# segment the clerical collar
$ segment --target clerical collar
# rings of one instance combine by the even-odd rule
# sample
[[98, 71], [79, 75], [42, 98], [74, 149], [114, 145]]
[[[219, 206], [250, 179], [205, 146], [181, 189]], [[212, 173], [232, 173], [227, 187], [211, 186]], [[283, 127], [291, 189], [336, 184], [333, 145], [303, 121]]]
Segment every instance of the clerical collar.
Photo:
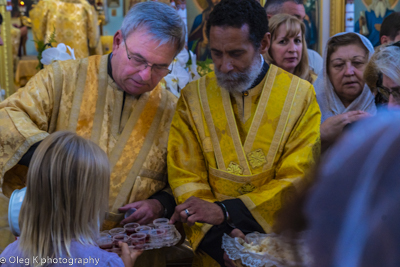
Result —
[[250, 87], [250, 88], [243, 92], [243, 95], [247, 95], [244, 93], [247, 93], [248, 96], [248, 92], [247, 91], [255, 87], [263, 80], [269, 69], [269, 65], [266, 62], [262, 56], [261, 55], [262, 61], [262, 68], [260, 73], [257, 77], [253, 83]]
[[112, 52], [111, 52], [108, 57], [107, 71], [109, 76], [111, 77], [114, 82], [115, 82], [115, 81], [112, 74], [112, 68], [111, 61], [113, 54]]

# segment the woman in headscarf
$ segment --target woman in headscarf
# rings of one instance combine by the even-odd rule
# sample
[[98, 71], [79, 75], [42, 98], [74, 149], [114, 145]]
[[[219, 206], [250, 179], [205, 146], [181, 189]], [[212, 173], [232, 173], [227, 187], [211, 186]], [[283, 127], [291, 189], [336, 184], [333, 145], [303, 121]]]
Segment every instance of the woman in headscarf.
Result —
[[361, 35], [356, 33], [338, 33], [329, 40], [324, 53], [324, 66], [322, 72], [319, 73], [318, 78], [314, 84], [317, 96], [317, 100], [320, 107], [322, 116], [321, 121], [321, 142], [323, 150], [330, 146], [340, 134], [345, 126], [368, 116], [376, 114], [376, 107], [374, 101], [374, 96], [364, 81], [363, 77], [363, 73], [368, 61], [374, 52], [374, 48], [368, 39]]

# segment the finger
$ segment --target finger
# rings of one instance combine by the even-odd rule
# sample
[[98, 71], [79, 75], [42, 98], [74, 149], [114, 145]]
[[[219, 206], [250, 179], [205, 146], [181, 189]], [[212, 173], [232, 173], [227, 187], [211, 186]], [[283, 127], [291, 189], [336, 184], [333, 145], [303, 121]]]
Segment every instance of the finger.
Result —
[[366, 114], [360, 114], [356, 115], [353, 115], [348, 117], [348, 123], [352, 123], [360, 120], [369, 117], [369, 113], [368, 115]]
[[123, 255], [130, 255], [130, 251], [127, 243], [126, 243], [119, 241], [118, 243]]
[[185, 211], [182, 211], [179, 213], [180, 217], [180, 221], [183, 223], [187, 223], [188, 216], [187, 215]]
[[180, 216], [179, 212], [177, 212], [175, 211], [170, 220], [171, 225], [172, 224], [176, 224], [174, 223], [179, 222], [182, 220], [180, 220]]
[[237, 266], [235, 264], [229, 257], [226, 253], [225, 251], [223, 257], [225, 265], [225, 266], [229, 267], [233, 267]]
[[229, 235], [232, 237], [238, 237], [243, 239], [244, 241], [245, 239], [245, 237], [244, 233], [240, 230], [236, 228], [234, 229], [233, 229]]
[[125, 224], [127, 223], [134, 222], [141, 223], [138, 221], [141, 221], [146, 215], [147, 214], [140, 209], [137, 209], [133, 214], [121, 221], [121, 224]]
[[119, 208], [118, 211], [121, 212], [125, 212], [132, 208], [134, 208], [138, 209], [141, 205], [140, 201], [138, 202], [130, 203], [124, 206]]
[[137, 261], [136, 260], [143, 252], [143, 250], [131, 250], [130, 255], [130, 256], [133, 261]]
[[190, 207], [189, 203], [187, 203], [187, 200], [186, 202], [179, 205], [175, 207], [175, 212], [178, 212], [179, 213]]
[[208, 223], [212, 224], [212, 222], [211, 221], [207, 221], [201, 216], [197, 214], [193, 214], [193, 215], [187, 218], [187, 223], [189, 226], [193, 226], [196, 222], [205, 223], [205, 222]]

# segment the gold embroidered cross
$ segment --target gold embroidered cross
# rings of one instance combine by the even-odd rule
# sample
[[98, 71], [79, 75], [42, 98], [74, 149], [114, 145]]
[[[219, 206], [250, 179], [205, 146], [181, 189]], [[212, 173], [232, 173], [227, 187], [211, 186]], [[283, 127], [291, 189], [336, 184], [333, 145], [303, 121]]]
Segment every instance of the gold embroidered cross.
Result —
[[230, 162], [229, 167], [228, 165], [227, 171], [233, 174], [238, 175], [242, 175], [244, 170], [243, 167], [242, 168], [239, 164], [232, 162]]
[[254, 191], [256, 187], [252, 184], [251, 183], [247, 183], [245, 184], [237, 190], [241, 195], [242, 195], [253, 192]]
[[253, 169], [260, 167], [267, 163], [267, 161], [264, 153], [262, 149], [257, 149], [247, 154], [247, 157], [250, 164]]

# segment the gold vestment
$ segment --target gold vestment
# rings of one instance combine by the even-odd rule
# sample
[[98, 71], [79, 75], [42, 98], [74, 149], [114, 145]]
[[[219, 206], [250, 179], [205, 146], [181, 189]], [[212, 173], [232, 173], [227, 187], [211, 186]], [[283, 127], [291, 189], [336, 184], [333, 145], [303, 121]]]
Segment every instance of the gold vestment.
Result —
[[74, 49], [75, 56], [77, 59], [84, 58], [89, 56], [89, 48], [96, 49], [100, 39], [97, 14], [93, 7], [85, 0], [42, 0], [29, 12], [32, 23], [32, 31], [34, 40], [48, 42], [49, 38], [55, 29], [56, 36], [55, 38], [58, 43], [63, 43]]
[[[115, 227], [123, 219], [123, 214], [118, 214], [118, 208], [128, 203], [146, 199], [167, 186], [167, 174], [166, 159], [168, 132], [176, 104], [176, 97], [165, 89], [163, 80], [154, 89], [137, 97], [126, 94], [124, 102], [124, 93], [107, 73], [108, 54], [104, 56], [93, 56], [85, 59], [61, 61], [48, 66], [31, 79], [26, 86], [0, 104], [0, 183], [1, 187], [0, 200], [10, 196], [13, 190], [25, 186], [26, 167], [17, 164], [21, 158], [33, 144], [43, 139], [50, 133], [61, 130], [69, 130], [91, 140], [100, 146], [108, 154], [112, 171], [110, 180], [109, 215], [104, 225], [106, 229]], [[0, 211], [7, 209], [1, 201]], [[7, 220], [7, 214], [0, 215]]]
[[[211, 73], [183, 89], [177, 107], [171, 127], [168, 148], [168, 176], [177, 204], [181, 204], [191, 196], [212, 202], [238, 198], [242, 201], [265, 232], [270, 233], [274, 226], [274, 215], [293, 194], [307, 171], [319, 155], [320, 145], [320, 112], [312, 85], [307, 82], [271, 64], [268, 72], [260, 84], [248, 91], [248, 96], [244, 96], [240, 93], [230, 93], [217, 85], [215, 74]], [[206, 232], [213, 226], [206, 224], [197, 223], [192, 227], [185, 226], [186, 233], [195, 252]], [[217, 264], [208, 256], [198, 253], [196, 266]]]

